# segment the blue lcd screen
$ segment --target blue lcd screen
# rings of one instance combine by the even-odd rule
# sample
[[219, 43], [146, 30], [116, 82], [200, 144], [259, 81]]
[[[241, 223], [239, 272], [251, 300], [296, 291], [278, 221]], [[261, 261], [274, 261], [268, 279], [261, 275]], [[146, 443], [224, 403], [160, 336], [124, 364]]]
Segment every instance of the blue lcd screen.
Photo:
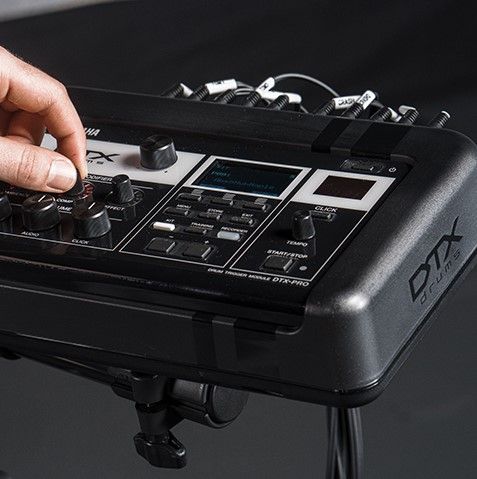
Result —
[[210, 166], [198, 179], [194, 184], [198, 186], [209, 188], [242, 192], [259, 195], [265, 195], [277, 197], [282, 193], [297, 176], [301, 170], [290, 168], [277, 167], [268, 165], [244, 162], [229, 161], [221, 159], [217, 159]]

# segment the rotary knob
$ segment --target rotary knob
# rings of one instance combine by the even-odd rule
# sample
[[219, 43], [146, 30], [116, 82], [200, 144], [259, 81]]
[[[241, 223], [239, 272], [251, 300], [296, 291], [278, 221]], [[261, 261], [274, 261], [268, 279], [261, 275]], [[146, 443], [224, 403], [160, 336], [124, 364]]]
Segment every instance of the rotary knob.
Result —
[[129, 177], [124, 174], [113, 176], [112, 181], [112, 192], [110, 197], [111, 203], [118, 204], [125, 204], [131, 202], [135, 196], [133, 188]]
[[33, 232], [44, 231], [52, 228], [58, 225], [61, 219], [56, 201], [54, 197], [48, 194], [38, 193], [29, 197], [23, 202], [22, 209], [22, 216], [24, 227], [28, 230]]
[[141, 160], [141, 164], [144, 168], [156, 170], [161, 170], [169, 167], [176, 163], [178, 157], [172, 139], [166, 136], [160, 135], [153, 135], [143, 141], [140, 146]]
[[314, 237], [316, 232], [312, 216], [310, 211], [304, 210], [299, 210], [294, 213], [292, 221], [292, 232], [293, 238], [300, 241], [303, 240], [308, 240]]
[[78, 171], [77, 170], [77, 175], [75, 184], [70, 190], [65, 193], [65, 196], [72, 198], [82, 195], [84, 192], [84, 184], [80, 175]]
[[101, 237], [111, 230], [111, 223], [105, 205], [102, 203], [95, 201], [91, 203], [82, 203], [74, 207], [72, 211], [72, 215], [74, 227], [74, 233], [77, 238], [82, 239], [92, 239]]
[[0, 221], [3, 221], [11, 216], [12, 212], [12, 208], [8, 197], [5, 193], [0, 190]]

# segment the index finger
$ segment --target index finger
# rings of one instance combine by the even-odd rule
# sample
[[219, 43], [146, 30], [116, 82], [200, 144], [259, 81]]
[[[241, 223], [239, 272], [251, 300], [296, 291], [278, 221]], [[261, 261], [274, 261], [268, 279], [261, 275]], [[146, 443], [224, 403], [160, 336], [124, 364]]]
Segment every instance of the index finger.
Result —
[[0, 103], [6, 101], [27, 112], [37, 114], [43, 117], [45, 125], [58, 142], [58, 151], [73, 162], [83, 178], [87, 173], [87, 169], [85, 156], [86, 150], [86, 142], [84, 130], [80, 119], [68, 95], [66, 88], [58, 81], [39, 70], [17, 58], [4, 49], [0, 47]]

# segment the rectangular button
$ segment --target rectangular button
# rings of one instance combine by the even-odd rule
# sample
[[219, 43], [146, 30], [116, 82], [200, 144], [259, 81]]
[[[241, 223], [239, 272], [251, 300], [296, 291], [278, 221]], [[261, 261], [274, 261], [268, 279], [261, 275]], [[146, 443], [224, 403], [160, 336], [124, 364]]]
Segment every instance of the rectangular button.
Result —
[[266, 211], [266, 210], [268, 207], [268, 205], [251, 202], [244, 202], [242, 206], [244, 209], [248, 209], [258, 211]]
[[324, 211], [320, 211], [312, 210], [311, 213], [314, 218], [321, 220], [327, 221], [331, 221], [334, 219], [335, 215], [334, 213]]
[[199, 202], [202, 200], [202, 196], [194, 194], [186, 193], [182, 193], [178, 195], [178, 198], [182, 200], [189, 201]]
[[285, 257], [273, 255], [267, 258], [262, 267], [267, 270], [282, 272], [286, 272], [290, 269], [294, 262], [292, 259]]
[[212, 212], [202, 212], [197, 215], [201, 218], [218, 221], [221, 217], [221, 215], [220, 213]]
[[152, 229], [162, 231], [171, 232], [175, 230], [175, 224], [171, 223], [156, 221], [151, 224]]
[[241, 236], [238, 232], [234, 232], [230, 231], [220, 230], [217, 234], [217, 239], [222, 239], [234, 241], [239, 241], [241, 237]]
[[245, 217], [241, 217], [235, 216], [230, 218], [230, 222], [237, 224], [249, 226], [252, 226], [254, 222], [253, 218]]
[[198, 244], [192, 244], [187, 247], [183, 254], [188, 257], [203, 259], [205, 259], [211, 251], [212, 248], [208, 245], [202, 244], [196, 243]]
[[233, 204], [233, 200], [222, 198], [215, 197], [211, 197], [210, 200], [211, 203], [223, 206], [232, 206]]
[[207, 229], [193, 226], [189, 226], [189, 227], [184, 228], [184, 232], [194, 234], [202, 235], [206, 234], [208, 230]]
[[189, 210], [187, 209], [181, 208], [169, 207], [165, 209], [165, 213], [177, 216], [186, 216], [189, 214]]
[[361, 160], [353, 160], [347, 159], [342, 165], [341, 169], [346, 169], [358, 171], [368, 173], [378, 173], [383, 169], [384, 165], [383, 163], [371, 161]]
[[154, 238], [149, 244], [146, 249], [150, 251], [156, 252], [159, 253], [169, 253], [175, 247], [176, 243], [176, 241], [170, 239], [164, 238]]

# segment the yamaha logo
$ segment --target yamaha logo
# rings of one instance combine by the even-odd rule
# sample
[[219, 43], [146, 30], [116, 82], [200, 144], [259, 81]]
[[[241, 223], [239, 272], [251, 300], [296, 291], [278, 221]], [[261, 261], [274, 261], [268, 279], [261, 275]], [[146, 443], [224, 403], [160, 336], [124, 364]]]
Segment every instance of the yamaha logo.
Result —
[[421, 304], [426, 303], [427, 299], [433, 295], [438, 286], [446, 277], [453, 268], [456, 261], [460, 255], [460, 251], [457, 246], [464, 236], [455, 234], [459, 217], [454, 220], [451, 232], [442, 236], [442, 237], [427, 256], [425, 261], [420, 265], [412, 276], [409, 281], [410, 289], [413, 303], [419, 299]]
[[86, 136], [91, 137], [97, 137], [101, 130], [99, 129], [85, 127], [84, 129]]

